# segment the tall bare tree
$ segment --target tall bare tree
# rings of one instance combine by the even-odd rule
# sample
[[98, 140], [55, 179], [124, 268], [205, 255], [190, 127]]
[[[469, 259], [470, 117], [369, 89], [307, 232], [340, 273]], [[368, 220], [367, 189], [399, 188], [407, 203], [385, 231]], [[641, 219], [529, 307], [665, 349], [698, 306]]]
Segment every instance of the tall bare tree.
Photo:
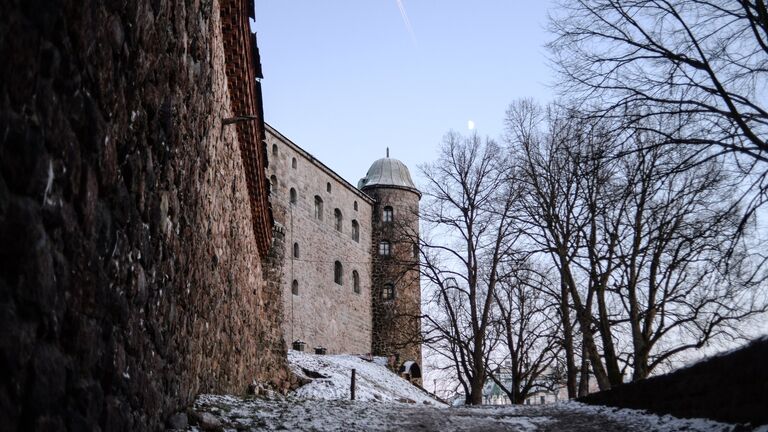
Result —
[[425, 287], [426, 313], [424, 324], [425, 342], [444, 355], [455, 369], [457, 377], [464, 389], [467, 404], [482, 404], [482, 391], [488, 377], [487, 365], [498, 338], [493, 334], [494, 312], [494, 293], [498, 290], [503, 262], [511, 253], [512, 246], [519, 233], [511, 222], [511, 211], [516, 191], [508, 181], [510, 166], [498, 145], [490, 139], [483, 140], [475, 134], [465, 138], [456, 133], [450, 133], [445, 136], [437, 162], [421, 167], [427, 182], [423, 190], [425, 200], [421, 214], [424, 227], [421, 242], [421, 264], [422, 280], [428, 282]]
[[524, 259], [521, 263], [511, 265], [507, 263], [500, 279], [499, 288], [494, 294], [498, 310], [497, 331], [500, 340], [499, 347], [502, 354], [497, 364], [489, 370], [490, 377], [509, 398], [512, 403], [522, 404], [532, 391], [546, 390], [553, 391], [563, 383], [558, 379], [550, 379], [554, 376], [560, 378], [558, 373], [554, 373], [560, 367], [559, 356], [562, 346], [559, 342], [561, 324], [557, 315], [558, 309], [557, 299], [559, 293], [552, 289], [560, 287], [550, 276], [547, 271]]
[[[557, 37], [549, 46], [561, 77], [559, 85], [565, 96], [597, 106], [591, 113], [617, 119], [634, 128], [648, 128], [661, 139], [653, 141], [653, 145], [685, 144], [698, 146], [701, 150], [693, 155], [699, 162], [723, 154], [733, 154], [735, 165], [748, 175], [749, 183], [742, 189], [745, 215], [742, 219], [742, 227], [754, 211], [768, 199], [768, 101], [765, 96], [768, 73], [768, 11], [764, 0], [561, 0], [558, 11], [551, 21], [551, 26]], [[675, 127], [670, 129], [670, 122], [646, 121], [650, 118], [675, 116]]]

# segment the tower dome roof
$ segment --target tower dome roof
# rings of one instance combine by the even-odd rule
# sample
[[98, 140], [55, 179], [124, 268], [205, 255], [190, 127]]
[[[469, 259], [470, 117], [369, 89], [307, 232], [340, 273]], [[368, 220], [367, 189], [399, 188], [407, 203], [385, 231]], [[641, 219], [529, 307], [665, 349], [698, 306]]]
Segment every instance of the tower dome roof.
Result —
[[368, 170], [366, 176], [361, 179], [358, 183], [358, 189], [364, 189], [374, 187], [394, 187], [407, 189], [419, 193], [411, 178], [409, 171], [405, 164], [397, 159], [386, 157], [375, 161]]

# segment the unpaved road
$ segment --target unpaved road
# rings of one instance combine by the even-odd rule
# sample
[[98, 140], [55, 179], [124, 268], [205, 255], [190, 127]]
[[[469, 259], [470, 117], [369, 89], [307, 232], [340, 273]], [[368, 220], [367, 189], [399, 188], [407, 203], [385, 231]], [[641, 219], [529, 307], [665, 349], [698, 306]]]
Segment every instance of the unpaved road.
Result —
[[421, 405], [392, 403], [306, 400], [301, 401], [281, 400], [241, 399], [228, 396], [214, 396], [206, 395], [200, 397], [195, 406], [195, 413], [191, 415], [189, 431], [210, 430], [235, 430], [342, 431], [597, 431], [602, 432], [627, 431], [737, 431], [750, 429], [737, 426], [696, 419], [686, 420], [643, 414], [635, 411], [589, 406], [573, 403], [539, 406], [472, 407], [450, 408]]

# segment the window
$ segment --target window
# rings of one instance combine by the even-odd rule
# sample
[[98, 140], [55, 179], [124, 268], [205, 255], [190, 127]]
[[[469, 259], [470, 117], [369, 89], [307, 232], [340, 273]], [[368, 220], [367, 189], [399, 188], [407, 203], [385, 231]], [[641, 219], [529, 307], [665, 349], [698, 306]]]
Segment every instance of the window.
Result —
[[359, 274], [355, 269], [352, 274], [353, 278], [353, 288], [354, 292], [359, 294], [360, 292], [360, 285]]
[[338, 261], [335, 261], [334, 266], [334, 280], [336, 284], [342, 285], [343, 283], [343, 268], [342, 264]]
[[296, 204], [297, 202], [297, 193], [295, 188], [291, 188], [290, 191], [290, 204]]
[[294, 156], [294, 158], [292, 158], [292, 168], [295, 169], [297, 168], [297, 160]]
[[355, 200], [353, 204], [353, 207], [355, 211], [358, 211], [358, 202]]
[[299, 293], [299, 285], [297, 280], [293, 280], [292, 284], [291, 291], [293, 295], [298, 295]]
[[323, 219], [323, 202], [322, 198], [316, 195], [315, 197], [314, 214], [316, 219], [321, 220]]
[[419, 248], [418, 243], [414, 243], [413, 246], [413, 258], [418, 258], [419, 256]]
[[271, 191], [276, 192], [277, 192], [278, 183], [277, 178], [274, 174], [270, 177]]
[[394, 285], [390, 283], [384, 285], [381, 296], [382, 300], [386, 301], [393, 300], [395, 296], [395, 292]]
[[293, 257], [297, 259], [300, 257], [300, 250], [299, 245], [298, 243], [294, 243], [293, 246]]
[[356, 220], [352, 220], [352, 239], [357, 242], [359, 242], [359, 225], [357, 221]]
[[338, 231], [342, 231], [342, 227], [343, 219], [341, 211], [338, 208], [334, 210], [335, 226], [336, 230]]
[[328, 193], [330, 193], [332, 189], [330, 182], [327, 182], [326, 188]]
[[383, 214], [383, 222], [392, 222], [393, 220], [393, 208], [390, 206], [386, 206], [388, 207], [384, 207]]
[[272, 147], [272, 154], [275, 156], [279, 155], [278, 154], [278, 148], [277, 144], [273, 144]]
[[379, 255], [384, 256], [390, 256], [391, 254], [391, 245], [389, 241], [384, 240], [379, 243]]

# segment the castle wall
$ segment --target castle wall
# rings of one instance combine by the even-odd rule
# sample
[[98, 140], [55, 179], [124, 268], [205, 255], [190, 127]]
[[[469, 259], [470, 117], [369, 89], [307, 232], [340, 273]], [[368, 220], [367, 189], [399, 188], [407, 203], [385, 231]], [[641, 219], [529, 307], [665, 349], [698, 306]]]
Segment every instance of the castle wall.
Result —
[[[419, 234], [418, 214], [419, 208], [419, 196], [414, 192], [398, 188], [388, 187], [374, 187], [364, 189], [375, 201], [373, 224], [372, 253], [373, 259], [372, 290], [373, 330], [373, 352], [377, 355], [397, 355], [401, 364], [405, 361], [412, 360], [422, 366], [420, 323], [421, 299], [420, 280], [418, 268], [418, 257], [414, 250], [414, 245]], [[378, 248], [379, 242], [383, 240], [390, 241], [392, 249], [391, 256], [380, 256]], [[391, 284], [395, 286], [395, 296], [393, 300], [382, 299], [382, 290], [385, 284]], [[382, 221], [382, 212], [385, 206], [391, 206], [395, 212], [393, 222]]]
[[[282, 290], [285, 314], [283, 328], [285, 340], [290, 343], [298, 338], [306, 343], [306, 350], [312, 351], [317, 345], [327, 348], [329, 354], [344, 353], [367, 353], [371, 351], [371, 259], [370, 255], [371, 235], [371, 200], [276, 131], [267, 127], [267, 145], [270, 156], [269, 174], [277, 178], [277, 185], [272, 187], [271, 197], [276, 221], [283, 225], [286, 233], [286, 255]], [[334, 263], [337, 259], [343, 266], [343, 285], [334, 283]], [[315, 217], [314, 198], [317, 194], [323, 201], [323, 217], [320, 221]], [[352, 239], [351, 223], [353, 219], [358, 221], [360, 232], [359, 242]], [[334, 208], [342, 212], [342, 231], [335, 229]], [[360, 294], [353, 291], [352, 270], [359, 272]], [[297, 203], [289, 203], [291, 187], [297, 190]], [[299, 244], [299, 258], [293, 258], [292, 251], [294, 242]], [[298, 281], [298, 295], [292, 294], [292, 280]], [[272, 152], [273, 145], [277, 145], [277, 154]], [[297, 162], [296, 168], [291, 164], [295, 157]], [[328, 182], [331, 186], [331, 192], [326, 191]], [[356, 201], [358, 209], [353, 209]]]
[[[273, 272], [281, 254], [279, 235], [262, 264], [271, 229], [264, 196], [263, 158], [257, 128], [244, 134], [241, 126], [222, 124], [222, 118], [255, 113], [236, 110], [258, 108], [259, 101], [242, 102], [244, 97], [258, 98], [253, 88], [252, 46], [244, 41], [249, 1], [225, 1], [229, 29], [222, 35], [219, 1], [140, 1], [87, 3], [69, 0], [45, 3], [10, 0], [0, 5], [0, 56], [5, 64], [0, 70], [0, 265], [0, 417], [8, 430], [158, 430], [167, 416], [186, 405], [200, 392], [244, 393], [253, 379], [288, 382], [280, 324], [282, 313], [279, 291], [266, 285], [263, 274]], [[231, 95], [229, 86], [236, 77], [242, 91]], [[225, 61], [238, 62], [226, 77]], [[224, 36], [230, 37], [230, 52], [225, 53]]]

